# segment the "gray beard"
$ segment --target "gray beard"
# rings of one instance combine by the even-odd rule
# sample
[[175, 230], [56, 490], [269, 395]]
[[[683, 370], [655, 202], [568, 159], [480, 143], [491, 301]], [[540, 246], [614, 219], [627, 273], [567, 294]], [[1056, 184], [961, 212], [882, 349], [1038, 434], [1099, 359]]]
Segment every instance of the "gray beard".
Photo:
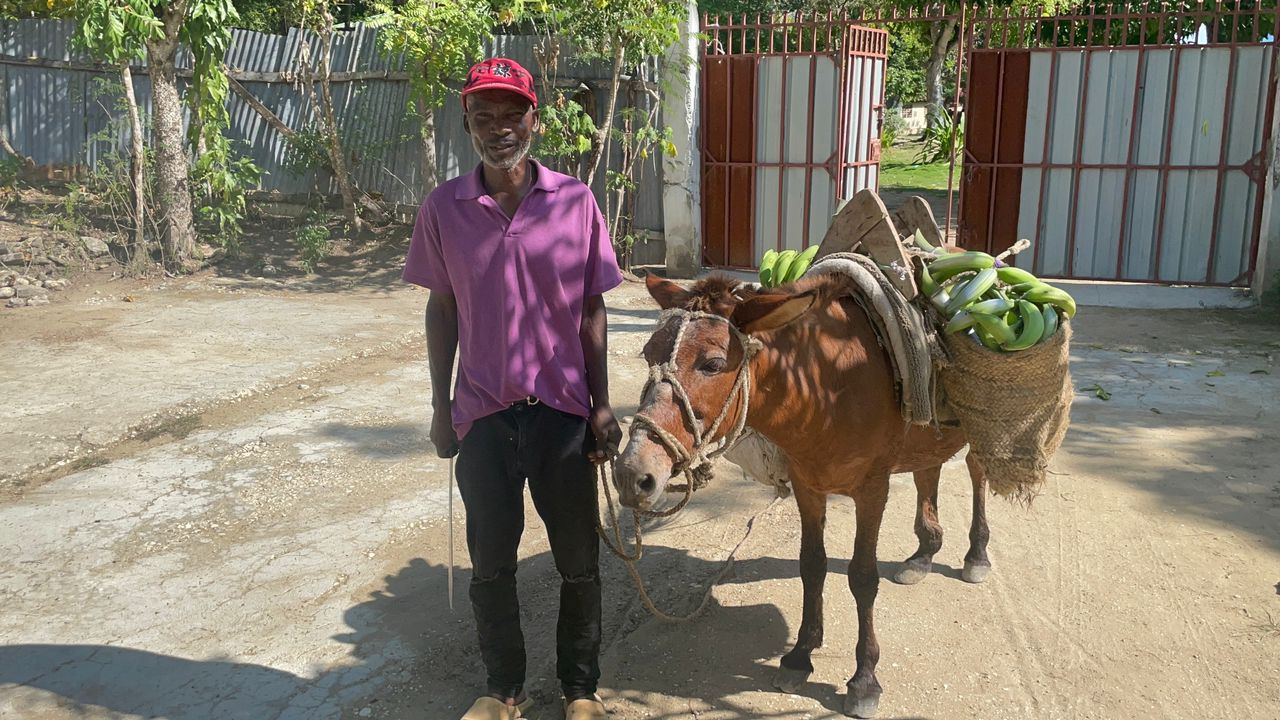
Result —
[[533, 139], [531, 135], [517, 146], [516, 153], [504, 160], [498, 161], [491, 158], [482, 143], [473, 134], [471, 138], [474, 149], [480, 156], [484, 164], [495, 169], [505, 171], [512, 169], [525, 161], [531, 149]]

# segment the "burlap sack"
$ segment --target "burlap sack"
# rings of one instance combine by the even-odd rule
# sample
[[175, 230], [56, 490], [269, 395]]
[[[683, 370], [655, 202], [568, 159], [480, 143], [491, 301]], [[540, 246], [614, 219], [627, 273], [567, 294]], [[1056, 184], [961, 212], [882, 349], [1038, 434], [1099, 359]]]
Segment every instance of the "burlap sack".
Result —
[[1044, 482], [1048, 463], [1061, 444], [1068, 426], [1073, 392], [1069, 371], [1070, 323], [1065, 321], [1051, 341], [1022, 351], [1005, 353], [991, 351], [962, 334], [943, 335], [950, 362], [941, 372], [945, 401], [959, 420], [970, 444], [970, 451], [985, 471], [991, 488], [997, 494], [1028, 504]]

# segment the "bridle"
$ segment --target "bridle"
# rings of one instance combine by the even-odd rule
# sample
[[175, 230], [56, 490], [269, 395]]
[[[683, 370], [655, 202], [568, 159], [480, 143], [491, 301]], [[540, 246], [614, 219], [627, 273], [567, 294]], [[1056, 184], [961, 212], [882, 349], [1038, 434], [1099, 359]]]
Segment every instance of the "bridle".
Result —
[[[681, 411], [692, 430], [693, 446], [688, 449], [650, 417], [638, 412], [633, 420], [648, 429], [676, 459], [672, 475], [682, 472], [689, 478], [683, 488], [668, 486], [668, 491], [683, 490], [684, 496], [674, 507], [663, 511], [633, 510], [634, 553], [626, 552], [619, 522], [609, 490], [610, 476], [616, 479], [616, 472], [611, 460], [608, 472], [601, 466], [599, 472], [609, 518], [609, 531], [597, 517], [597, 530], [605, 545], [625, 563], [645, 607], [658, 618], [674, 622], [687, 621], [701, 613], [712, 597], [712, 590], [733, 566], [733, 557], [754, 528], [755, 515], [748, 523], [747, 532], [705, 592], [701, 602], [691, 613], [678, 617], [665, 613], [652, 602], [636, 565], [643, 553], [640, 517], [667, 517], [679, 512], [689, 501], [693, 491], [706, 485], [711, 477], [711, 461], [731, 448], [743, 434], [749, 407], [751, 384], [751, 360], [763, 346], [760, 341], [742, 332], [726, 318], [710, 313], [671, 308], [660, 315], [659, 328], [673, 318], [679, 318], [679, 325], [669, 359], [652, 366], [642, 396], [646, 397], [658, 383], [668, 383], [679, 402]], [[742, 348], [744, 356], [732, 389], [715, 421], [706, 430], [694, 411], [688, 394], [676, 376], [675, 361], [686, 330], [693, 322], [702, 319], [725, 323]], [[717, 446], [708, 449], [714, 436], [726, 418], [737, 396], [740, 412], [733, 428]], [[776, 497], [766, 510], [778, 501]]]
[[[692, 432], [693, 440], [692, 448], [686, 449], [680, 441], [651, 418], [639, 412], [634, 415], [634, 421], [649, 430], [676, 459], [672, 474], [684, 473], [690, 478], [684, 498], [676, 509], [686, 504], [692, 491], [704, 487], [711, 478], [711, 461], [728, 451], [740, 438], [745, 428], [751, 391], [751, 361], [763, 346], [759, 340], [744, 333], [725, 317], [711, 313], [681, 309], [669, 309], [660, 314], [659, 325], [664, 325], [675, 317], [679, 322], [669, 358], [664, 362], [651, 365], [642, 397], [646, 397], [658, 383], [668, 383]], [[704, 429], [702, 421], [695, 412], [687, 392], [677, 377], [676, 359], [687, 329], [698, 319], [724, 323], [742, 347], [743, 358], [733, 385], [720, 412], [710, 426]], [[719, 443], [712, 446], [712, 440], [727, 417], [736, 400], [740, 409], [734, 426]]]

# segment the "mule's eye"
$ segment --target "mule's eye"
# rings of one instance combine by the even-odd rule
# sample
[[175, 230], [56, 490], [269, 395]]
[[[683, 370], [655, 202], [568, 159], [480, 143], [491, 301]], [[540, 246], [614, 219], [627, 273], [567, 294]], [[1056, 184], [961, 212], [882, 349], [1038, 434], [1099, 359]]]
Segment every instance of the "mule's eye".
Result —
[[713, 357], [705, 360], [698, 368], [699, 372], [706, 375], [712, 375], [720, 373], [724, 370], [726, 363], [726, 359], [722, 357]]

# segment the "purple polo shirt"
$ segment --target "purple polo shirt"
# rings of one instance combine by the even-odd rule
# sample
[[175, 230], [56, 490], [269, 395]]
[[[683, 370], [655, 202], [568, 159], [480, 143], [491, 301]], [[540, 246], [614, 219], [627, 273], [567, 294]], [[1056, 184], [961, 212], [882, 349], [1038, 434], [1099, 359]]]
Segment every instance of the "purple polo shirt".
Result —
[[563, 412], [586, 417], [590, 410], [590, 397], [580, 331], [585, 297], [602, 294], [620, 284], [622, 280], [605, 221], [590, 190], [581, 181], [533, 163], [536, 179], [511, 219], [484, 190], [481, 165], [473, 172], [448, 181], [429, 194], [420, 207], [403, 274], [404, 281], [455, 295], [458, 309], [460, 362], [453, 404], [453, 423], [460, 439], [475, 421], [506, 408], [512, 403], [532, 396]]

